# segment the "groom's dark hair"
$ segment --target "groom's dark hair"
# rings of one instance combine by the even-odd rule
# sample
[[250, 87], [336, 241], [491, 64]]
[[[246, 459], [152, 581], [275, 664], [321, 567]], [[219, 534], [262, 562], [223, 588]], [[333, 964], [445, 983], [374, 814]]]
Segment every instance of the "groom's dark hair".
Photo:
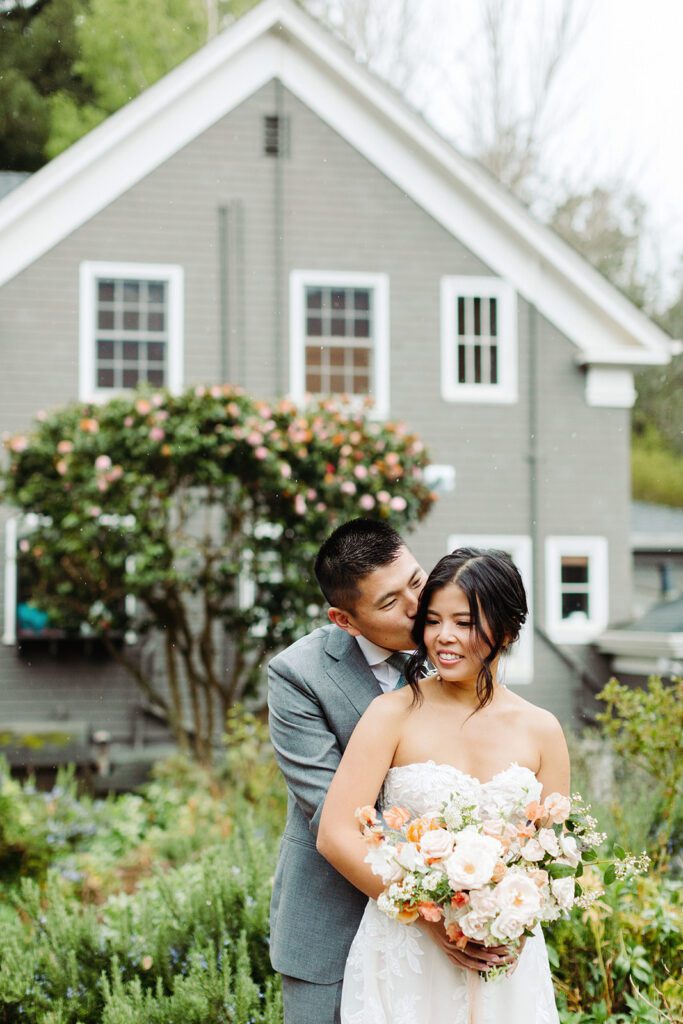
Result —
[[363, 578], [379, 568], [393, 563], [406, 545], [400, 535], [386, 523], [362, 518], [358, 518], [345, 523], [336, 529], [322, 545], [316, 559], [314, 570], [321, 591], [331, 606], [351, 612], [360, 593], [359, 583]]

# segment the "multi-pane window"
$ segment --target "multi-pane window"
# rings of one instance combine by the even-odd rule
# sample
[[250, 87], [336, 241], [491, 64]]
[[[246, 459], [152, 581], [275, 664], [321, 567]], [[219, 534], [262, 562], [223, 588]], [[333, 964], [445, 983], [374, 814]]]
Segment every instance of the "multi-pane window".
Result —
[[312, 394], [332, 394], [367, 395], [370, 391], [373, 357], [372, 345], [373, 331], [373, 292], [368, 288], [305, 287], [306, 317], [306, 343], [305, 347], [306, 391]]
[[609, 603], [608, 584], [608, 552], [606, 538], [570, 536], [566, 537], [547, 537], [546, 542], [546, 616], [548, 633], [558, 643], [586, 643], [593, 639], [607, 627]]
[[465, 277], [446, 277], [441, 280], [442, 393], [445, 400], [479, 402], [515, 402], [517, 397], [517, 334], [515, 293], [507, 283], [495, 278]]
[[578, 617], [583, 620], [590, 619], [590, 561], [588, 555], [567, 555], [561, 557], [561, 618], [565, 620]]
[[457, 379], [459, 384], [499, 384], [497, 319], [498, 311], [498, 301], [495, 297], [465, 296], [459, 295], [457, 299], [457, 336], [455, 340], [457, 351]]
[[370, 397], [374, 403], [375, 414], [381, 417], [388, 415], [388, 360], [389, 338], [388, 309], [388, 278], [382, 274], [360, 274], [344, 272], [293, 271], [290, 280], [291, 332], [290, 391], [294, 400], [303, 401], [306, 395], [318, 396], [325, 395], [344, 396], [354, 400]]
[[84, 400], [97, 400], [144, 384], [154, 387], [166, 387], [175, 392], [182, 388], [183, 306], [183, 273], [180, 267], [165, 265], [86, 262], [81, 265], [81, 292], [80, 397]]
[[96, 388], [128, 389], [144, 382], [156, 387], [164, 386], [166, 382], [168, 335], [167, 283], [161, 280], [99, 279], [97, 285]]

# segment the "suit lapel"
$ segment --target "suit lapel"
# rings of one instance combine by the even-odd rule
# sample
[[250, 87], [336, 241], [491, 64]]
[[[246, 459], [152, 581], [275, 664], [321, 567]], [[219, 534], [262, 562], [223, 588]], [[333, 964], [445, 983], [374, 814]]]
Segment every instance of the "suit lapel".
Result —
[[382, 693], [379, 683], [373, 674], [355, 639], [335, 625], [330, 632], [325, 649], [331, 660], [327, 668], [328, 674], [357, 711], [361, 716], [374, 698]]

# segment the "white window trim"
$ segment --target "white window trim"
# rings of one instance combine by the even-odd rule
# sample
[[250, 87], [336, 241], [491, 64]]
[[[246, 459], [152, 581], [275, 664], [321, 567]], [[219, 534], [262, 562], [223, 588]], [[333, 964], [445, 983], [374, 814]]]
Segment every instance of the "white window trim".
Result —
[[[517, 295], [512, 285], [500, 278], [491, 276], [446, 276], [441, 279], [441, 374], [442, 396], [445, 401], [487, 404], [512, 404], [518, 401], [518, 352]], [[462, 384], [457, 381], [457, 341], [456, 300], [460, 297], [496, 298], [498, 305], [498, 361], [500, 380], [498, 384]]]
[[525, 588], [529, 612], [514, 651], [500, 659], [499, 664], [500, 681], [512, 685], [525, 685], [533, 682], [534, 653], [533, 609], [532, 605], [533, 593], [533, 563], [531, 538], [526, 535], [491, 535], [453, 534], [448, 537], [448, 546], [449, 552], [459, 547], [469, 547], [489, 549], [500, 549], [510, 552], [512, 559], [519, 571]]
[[[17, 642], [17, 590], [18, 576], [17, 567], [19, 536], [19, 526], [22, 518], [27, 525], [38, 525], [41, 519], [46, 519], [34, 513], [11, 516], [5, 523], [4, 554], [4, 597], [2, 646], [16, 646]], [[123, 517], [105, 514], [100, 517], [103, 523], [110, 525], [126, 524], [135, 521], [133, 516]], [[135, 617], [137, 606], [136, 597], [132, 594], [125, 594], [125, 612], [131, 619]], [[130, 629], [125, 636], [126, 644], [134, 644], [137, 640], [137, 633]], [[134, 556], [130, 555], [126, 561], [126, 571], [132, 571], [134, 564]]]
[[[609, 614], [608, 544], [607, 538], [595, 536], [548, 536], [545, 545], [546, 630], [553, 641], [562, 644], [585, 644], [595, 639], [608, 626]], [[561, 588], [561, 560], [562, 556], [587, 556], [589, 560], [589, 604], [591, 611], [590, 618], [581, 623], [562, 619]]]
[[374, 419], [388, 418], [390, 405], [389, 370], [390, 335], [389, 328], [389, 279], [388, 274], [339, 271], [295, 270], [290, 273], [290, 398], [298, 404], [303, 404], [306, 395], [305, 380], [305, 286], [331, 286], [369, 288], [374, 292], [373, 312], [374, 366], [374, 405], [370, 414]]
[[168, 350], [166, 387], [176, 395], [183, 387], [184, 337], [184, 270], [179, 265], [124, 262], [85, 261], [80, 264], [79, 301], [79, 400], [84, 401], [103, 402], [116, 395], [127, 392], [123, 389], [97, 388], [95, 375], [96, 365], [95, 349], [96, 333], [95, 321], [97, 308], [96, 293], [96, 280], [104, 278], [125, 278], [141, 280], [164, 280], [168, 286]]

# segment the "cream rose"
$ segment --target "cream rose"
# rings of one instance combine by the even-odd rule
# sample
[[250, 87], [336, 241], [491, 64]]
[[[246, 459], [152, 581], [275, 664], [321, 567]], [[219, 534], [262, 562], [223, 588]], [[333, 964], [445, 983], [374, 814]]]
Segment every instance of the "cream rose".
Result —
[[537, 835], [537, 839], [544, 851], [554, 857], [559, 856], [560, 850], [557, 836], [552, 829], [542, 828]]
[[522, 857], [527, 861], [536, 862], [542, 860], [545, 856], [545, 851], [537, 838], [531, 838], [522, 847], [520, 852]]
[[563, 856], [562, 859], [568, 863], [571, 867], [576, 867], [580, 860], [580, 854], [576, 840], [573, 835], [565, 834], [560, 837], [559, 844]]
[[567, 878], [552, 879], [550, 883], [551, 891], [557, 902], [562, 909], [570, 909], [573, 905], [575, 893], [575, 881], [574, 877], [565, 877]]
[[541, 896], [538, 888], [533, 879], [529, 878], [525, 872], [510, 870], [494, 890], [494, 896], [497, 904], [501, 911], [510, 909], [514, 909], [517, 915], [524, 921], [531, 921], [541, 908]]
[[439, 828], [425, 833], [420, 842], [420, 848], [423, 855], [428, 861], [442, 860], [449, 856], [453, 851], [454, 845], [454, 838], [449, 832], [444, 829]]
[[493, 937], [503, 943], [519, 938], [522, 934], [527, 926], [527, 922], [523, 916], [518, 912], [516, 908], [508, 908], [500, 913], [490, 924], [490, 932]]
[[454, 889], [479, 889], [490, 881], [496, 864], [502, 852], [502, 846], [496, 839], [473, 832], [461, 834], [454, 851], [444, 862], [443, 866]]

